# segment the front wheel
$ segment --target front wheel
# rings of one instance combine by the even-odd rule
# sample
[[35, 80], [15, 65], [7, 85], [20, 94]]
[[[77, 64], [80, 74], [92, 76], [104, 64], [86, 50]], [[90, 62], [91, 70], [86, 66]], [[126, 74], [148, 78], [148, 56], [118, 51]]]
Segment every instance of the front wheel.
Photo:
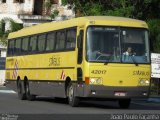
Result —
[[120, 101], [119, 99], [119, 104], [120, 108], [127, 109], [125, 108], [129, 108], [131, 100], [132, 99], [121, 99]]
[[69, 85], [67, 90], [68, 92], [68, 99], [69, 105], [71, 105], [73, 107], [77, 107], [79, 104], [80, 99], [79, 98], [75, 96], [75, 92], [73, 84], [69, 83], [71, 84]]

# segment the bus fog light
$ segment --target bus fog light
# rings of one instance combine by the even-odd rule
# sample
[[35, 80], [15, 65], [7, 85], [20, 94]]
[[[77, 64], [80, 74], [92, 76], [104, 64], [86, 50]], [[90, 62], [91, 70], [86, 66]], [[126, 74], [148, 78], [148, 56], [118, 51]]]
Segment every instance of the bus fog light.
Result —
[[94, 79], [96, 78], [91, 78], [90, 80], [90, 84], [94, 84], [96, 80]]
[[90, 78], [90, 84], [94, 84], [101, 85], [103, 83], [102, 78]]
[[149, 85], [150, 83], [150, 81], [148, 80], [140, 80], [139, 83], [139, 85]]
[[145, 83], [145, 81], [144, 80], [140, 80], [139, 83], [140, 85], [144, 85]]

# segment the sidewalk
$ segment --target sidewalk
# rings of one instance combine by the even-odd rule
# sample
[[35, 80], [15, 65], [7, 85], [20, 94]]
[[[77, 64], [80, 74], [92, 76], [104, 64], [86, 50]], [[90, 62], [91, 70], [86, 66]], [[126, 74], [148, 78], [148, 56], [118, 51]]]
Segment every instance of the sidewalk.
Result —
[[3, 85], [5, 84], [0, 82], [0, 86], [5, 86]]
[[1, 78], [0, 81], [0, 86], [4, 86], [4, 82]]
[[160, 103], [160, 96], [152, 96], [148, 98], [138, 98], [132, 99], [135, 101], [148, 102], [156, 103]]
[[152, 97], [148, 98], [148, 100], [146, 101], [151, 102], [160, 103], [160, 96], [156, 97]]

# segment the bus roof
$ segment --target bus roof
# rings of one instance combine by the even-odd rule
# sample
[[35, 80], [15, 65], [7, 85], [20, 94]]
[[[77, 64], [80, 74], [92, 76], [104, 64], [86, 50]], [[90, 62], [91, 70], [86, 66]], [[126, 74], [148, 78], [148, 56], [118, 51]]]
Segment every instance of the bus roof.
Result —
[[87, 25], [94, 25], [117, 26], [131, 27], [144, 28], [148, 28], [147, 24], [143, 21], [129, 18], [122, 17], [104, 16], [86, 16], [88, 17], [83, 17], [75, 18], [68, 20], [55, 22], [51, 22], [37, 25], [25, 28], [22, 29], [16, 32], [10, 33], [8, 39], [12, 39], [14, 38], [26, 36], [41, 33], [56, 30], [70, 27], [81, 26], [81, 27]]

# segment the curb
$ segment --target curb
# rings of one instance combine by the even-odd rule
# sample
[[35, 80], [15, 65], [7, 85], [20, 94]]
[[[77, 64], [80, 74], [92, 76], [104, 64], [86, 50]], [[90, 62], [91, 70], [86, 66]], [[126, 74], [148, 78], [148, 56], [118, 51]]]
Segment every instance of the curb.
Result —
[[148, 100], [146, 101], [151, 102], [160, 103], [160, 98], [148, 98]]

